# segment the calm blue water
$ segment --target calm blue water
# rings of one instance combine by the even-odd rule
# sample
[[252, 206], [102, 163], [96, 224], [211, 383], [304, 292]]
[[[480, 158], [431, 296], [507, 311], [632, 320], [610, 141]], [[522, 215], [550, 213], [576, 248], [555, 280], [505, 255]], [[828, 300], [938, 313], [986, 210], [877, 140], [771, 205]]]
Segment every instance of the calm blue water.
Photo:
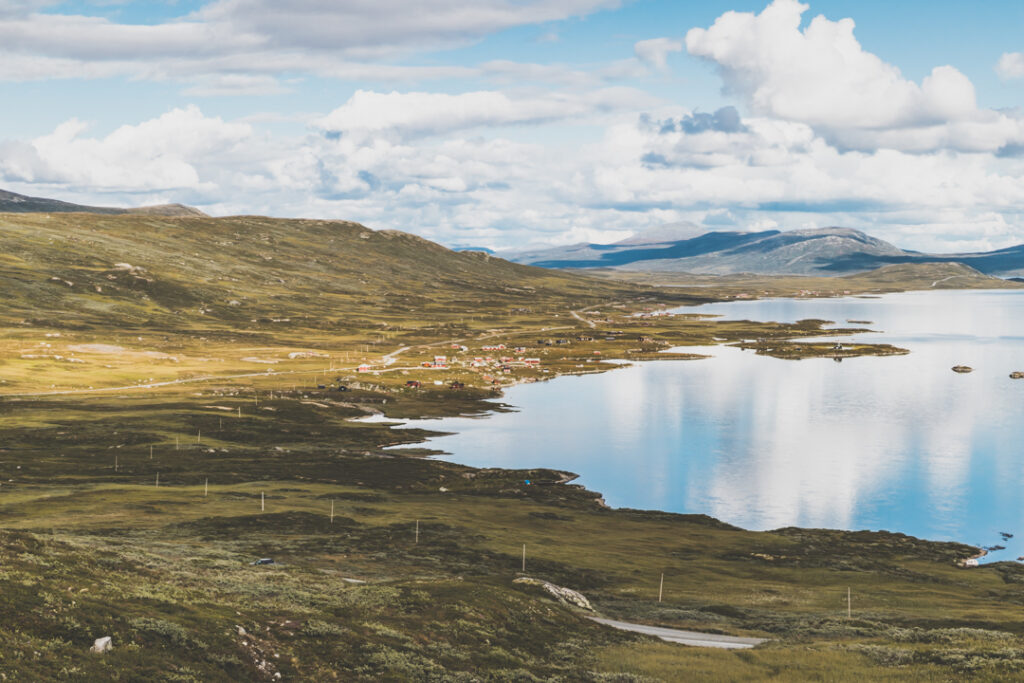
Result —
[[[858, 336], [910, 348], [910, 356], [833, 360], [782, 361], [727, 347], [707, 347], [713, 359], [687, 362], [649, 362], [591, 377], [569, 377], [510, 389], [504, 399], [519, 411], [480, 419], [460, 418], [416, 423], [456, 434], [433, 439], [429, 445], [449, 453], [448, 459], [475, 466], [547, 467], [580, 473], [579, 483], [602, 493], [611, 506], [706, 514], [749, 529], [768, 529], [791, 525], [851, 529], [888, 529], [931, 539], [1008, 546], [987, 559], [1014, 559], [1024, 551], [1024, 380], [1009, 380], [1009, 372], [1024, 369], [1024, 292], [911, 292], [872, 299], [764, 300], [681, 309], [739, 319], [787, 321], [820, 317], [848, 327], [847, 319], [870, 320], [880, 333]], [[975, 367], [974, 374], [959, 375], [949, 369], [958, 363]], [[1001, 531], [1016, 535], [1002, 543]]]

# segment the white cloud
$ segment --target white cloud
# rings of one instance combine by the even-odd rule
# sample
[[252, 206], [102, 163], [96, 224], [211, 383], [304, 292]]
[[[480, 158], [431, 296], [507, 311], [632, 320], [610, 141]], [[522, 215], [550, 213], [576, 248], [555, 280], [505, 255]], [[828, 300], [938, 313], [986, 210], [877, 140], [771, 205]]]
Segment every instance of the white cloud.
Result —
[[1017, 52], [1011, 53], [1004, 53], [1000, 58], [996, 66], [996, 72], [1002, 79], [1006, 80], [1024, 78], [1024, 53]]
[[634, 52], [637, 58], [646, 64], [661, 70], [667, 69], [667, 58], [670, 53], [682, 52], [683, 46], [682, 42], [663, 37], [638, 41], [634, 46]]
[[60, 0], [0, 0], [0, 18], [10, 16], [22, 16], [46, 7], [59, 4]]
[[[481, 91], [458, 94], [360, 91], [327, 116], [298, 117], [294, 123], [310, 122], [304, 133], [287, 133], [274, 116], [223, 121], [189, 106], [103, 135], [91, 135], [86, 125], [74, 119], [35, 139], [0, 143], [0, 181], [14, 190], [100, 204], [140, 204], [142, 196], [196, 204], [213, 214], [244, 213], [351, 219], [376, 227], [407, 230], [449, 243], [498, 247], [542, 242], [607, 241], [656, 225], [689, 220], [738, 228], [778, 224], [782, 228], [840, 224], [863, 228], [908, 248], [935, 249], [940, 235], [960, 248], [992, 248], [1024, 241], [1024, 152], [952, 151], [934, 138], [958, 127], [957, 145], [974, 135], [981, 151], [1014, 133], [1012, 118], [872, 131], [876, 141], [902, 135], [887, 147], [844, 152], [814, 125], [765, 115], [742, 118], [732, 106], [706, 113], [669, 105], [624, 88], [562, 91]], [[561, 138], [563, 131], [581, 125], [597, 133], [587, 141]]]
[[146, 190], [195, 189], [212, 180], [201, 176], [199, 167], [222, 155], [228, 155], [251, 136], [252, 130], [248, 124], [225, 122], [218, 118], [206, 118], [195, 106], [171, 111], [159, 117], [135, 126], [122, 126], [103, 138], [82, 137], [89, 125], [75, 119], [62, 123], [51, 133], [26, 143], [5, 143], [15, 153], [0, 160], [0, 176], [6, 179], [62, 185], [99, 191], [119, 191], [132, 192]]
[[[452, 76], [457, 68], [405, 67], [373, 63], [376, 59], [425, 50], [434, 50], [468, 44], [489, 34], [511, 28], [562, 20], [616, 7], [620, 0], [477, 0], [471, 4], [456, 0], [306, 0], [284, 3], [273, 0], [218, 0], [181, 19], [153, 24], [119, 23], [103, 17], [35, 12], [57, 2], [0, 0], [0, 52], [34, 67], [26, 71], [0, 67], [0, 78], [20, 80], [73, 76], [84, 78], [123, 75], [151, 79], [226, 78], [239, 73], [277, 75], [290, 70], [341, 78], [407, 78], [411, 75], [441, 77]], [[367, 73], [373, 66], [378, 70], [374, 76]]]
[[436, 135], [487, 127], [518, 125], [533, 125], [580, 118], [627, 107], [635, 107], [639, 102], [650, 98], [636, 91], [622, 88], [606, 88], [580, 94], [549, 92], [524, 96], [513, 96], [497, 91], [479, 91], [455, 95], [423, 92], [402, 92], [381, 93], [359, 90], [345, 103], [318, 122], [318, 126], [329, 132], [342, 135], [372, 136], [404, 139]]
[[471, 3], [454, 0], [299, 0], [283, 3], [276, 0], [218, 0], [195, 14], [204, 22], [229, 25], [236, 31], [259, 36], [280, 47], [321, 49], [333, 52], [344, 50], [366, 55], [374, 55], [417, 48], [429, 48], [462, 44], [505, 29], [560, 20], [618, 6], [620, 0], [477, 0]]
[[504, 29], [559, 20], [617, 6], [619, 0], [528, 0], [520, 3], [507, 0], [480, 0], [469, 4], [455, 0], [351, 0], [341, 3], [331, 0], [298, 0], [284, 4], [271, 0], [218, 0], [181, 20], [156, 24], [123, 24], [99, 17], [58, 14], [37, 14], [30, 11], [51, 3], [8, 3], [8, 12], [0, 4], [0, 38], [7, 49], [86, 59], [104, 59], [130, 57], [224, 54], [239, 50], [298, 50], [365, 56], [460, 45]]
[[794, 0], [775, 0], [759, 14], [729, 11], [718, 18], [710, 28], [693, 28], [685, 35], [688, 52], [717, 64], [727, 90], [741, 97], [755, 114], [808, 124], [839, 145], [860, 149], [888, 147], [919, 151], [943, 148], [993, 151], [1024, 140], [1024, 125], [1021, 120], [1002, 113], [978, 109], [973, 83], [957, 69], [947, 65], [935, 67], [919, 84], [905, 78], [897, 67], [864, 50], [854, 36], [854, 20], [846, 18], [834, 22], [820, 15], [813, 18], [805, 29], [800, 30], [802, 16], [809, 6]]
[[273, 76], [254, 74], [239, 74], [219, 74], [197, 77], [195, 85], [185, 89], [182, 94], [192, 96], [241, 95], [266, 95], [287, 93], [289, 89]]

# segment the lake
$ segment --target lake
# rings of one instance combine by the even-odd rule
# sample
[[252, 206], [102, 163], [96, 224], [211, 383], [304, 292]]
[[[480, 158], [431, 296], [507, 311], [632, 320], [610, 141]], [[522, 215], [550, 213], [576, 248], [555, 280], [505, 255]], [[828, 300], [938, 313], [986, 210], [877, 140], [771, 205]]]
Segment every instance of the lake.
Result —
[[[610, 506], [707, 514], [744, 528], [761, 530], [789, 526], [898, 531], [925, 538], [1008, 548], [989, 555], [988, 560], [1014, 559], [1024, 552], [1024, 380], [1009, 380], [1009, 372], [1024, 369], [1024, 293], [1013, 290], [898, 293], [879, 298], [773, 299], [715, 304], [677, 310], [721, 315], [726, 318], [788, 322], [819, 317], [850, 328], [846, 320], [866, 320], [876, 332], [856, 337], [910, 348], [909, 356], [784, 361], [729, 347], [685, 347], [714, 355], [708, 360], [647, 362], [597, 375], [569, 377], [511, 388], [503, 399], [518, 411], [475, 418], [416, 421], [417, 426], [456, 433], [430, 440], [428, 446], [446, 451], [446, 459], [478, 467], [547, 467], [580, 473], [579, 483], [602, 493]], [[972, 374], [956, 374], [949, 368], [960, 363], [976, 368]], [[1016, 534], [1005, 542], [999, 532]]]

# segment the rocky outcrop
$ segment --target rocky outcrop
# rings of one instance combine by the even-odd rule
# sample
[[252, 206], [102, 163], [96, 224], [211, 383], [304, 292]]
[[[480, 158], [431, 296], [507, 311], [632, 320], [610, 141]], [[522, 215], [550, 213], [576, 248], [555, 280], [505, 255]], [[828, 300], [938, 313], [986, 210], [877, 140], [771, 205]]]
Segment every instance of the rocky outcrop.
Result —
[[952, 368], [952, 371], [958, 373], [965, 374], [973, 372], [973, 368], [969, 366], [957, 365]]
[[571, 589], [556, 585], [546, 581], [529, 577], [519, 577], [514, 580], [514, 583], [538, 586], [557, 599], [562, 603], [588, 610], [593, 611], [593, 608], [586, 597], [580, 593]]
[[98, 654], [102, 654], [112, 650], [112, 638], [108, 636], [106, 637], [102, 637], [95, 640], [93, 645], [90, 649], [91, 652]]
[[1024, 379], [1024, 371], [1014, 371], [1008, 376], [1012, 379]]

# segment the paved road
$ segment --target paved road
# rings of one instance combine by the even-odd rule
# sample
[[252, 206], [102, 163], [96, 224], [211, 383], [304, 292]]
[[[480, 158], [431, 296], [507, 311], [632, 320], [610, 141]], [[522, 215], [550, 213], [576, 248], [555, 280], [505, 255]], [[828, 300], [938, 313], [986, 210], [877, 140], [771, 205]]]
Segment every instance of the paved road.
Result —
[[596, 617], [588, 617], [597, 622], [618, 629], [654, 636], [666, 641], [692, 646], [731, 649], [751, 648], [765, 641], [765, 639], [736, 637], [665, 628], [625, 622]]

